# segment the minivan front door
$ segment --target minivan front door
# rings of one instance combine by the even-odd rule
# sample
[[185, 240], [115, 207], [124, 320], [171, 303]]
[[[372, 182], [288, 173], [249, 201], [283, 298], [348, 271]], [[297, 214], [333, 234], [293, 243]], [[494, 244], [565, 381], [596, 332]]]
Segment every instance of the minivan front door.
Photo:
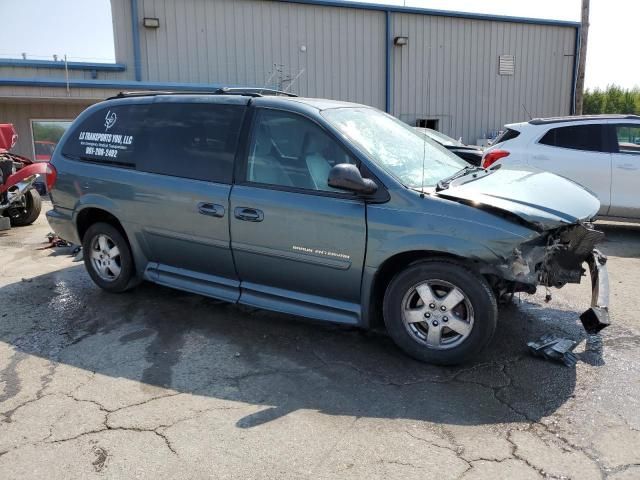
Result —
[[241, 303], [321, 320], [352, 324], [358, 323], [360, 316], [360, 289], [366, 243], [365, 202], [351, 194], [336, 190], [327, 185], [328, 172], [335, 163], [355, 162], [330, 135], [312, 121], [296, 114], [276, 110], [258, 109], [254, 120], [244, 167], [238, 175], [230, 197], [231, 242], [237, 271], [241, 281]]
[[150, 107], [146, 128], [147, 146], [145, 155], [137, 160], [138, 177], [135, 189], [136, 201], [132, 203], [140, 223], [141, 244], [149, 261], [145, 276], [154, 282], [234, 302], [239, 298], [239, 283], [230, 248], [229, 223], [229, 198], [234, 160], [240, 130], [246, 108], [244, 98], [230, 97], [195, 103], [181, 98], [179, 102], [169, 97], [158, 97]]
[[640, 192], [638, 188], [640, 184], [640, 124], [614, 124], [617, 148], [614, 148], [612, 167], [611, 200], [610, 216], [633, 218], [640, 218]]

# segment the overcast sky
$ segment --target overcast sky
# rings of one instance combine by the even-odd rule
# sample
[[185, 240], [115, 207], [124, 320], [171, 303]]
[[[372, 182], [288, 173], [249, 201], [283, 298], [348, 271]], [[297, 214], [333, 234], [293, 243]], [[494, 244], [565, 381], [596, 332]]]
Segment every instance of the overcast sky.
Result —
[[[0, 0], [0, 17], [3, 21], [0, 30], [0, 58], [19, 58], [22, 52], [26, 52], [29, 58], [51, 59], [53, 54], [66, 55], [72, 60], [114, 62], [113, 36], [109, 0]], [[638, 56], [636, 29], [640, 21], [640, 0], [591, 0], [591, 24], [587, 60], [586, 87], [604, 87], [611, 82], [625, 87], [640, 86], [640, 62]], [[580, 15], [580, 0], [380, 0], [373, 3], [382, 3], [448, 10], [579, 21]]]

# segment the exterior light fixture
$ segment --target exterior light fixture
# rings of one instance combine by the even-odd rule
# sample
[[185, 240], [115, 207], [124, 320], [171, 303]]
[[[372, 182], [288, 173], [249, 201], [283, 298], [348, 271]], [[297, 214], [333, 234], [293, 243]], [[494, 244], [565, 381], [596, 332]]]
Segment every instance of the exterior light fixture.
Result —
[[146, 17], [143, 19], [143, 23], [144, 27], [149, 28], [156, 29], [154, 28], [159, 28], [160, 24], [159, 19], [157, 18], [152, 18]]
[[406, 36], [397, 36], [396, 38], [395, 36], [393, 43], [397, 46], [404, 46], [408, 44], [408, 37]]

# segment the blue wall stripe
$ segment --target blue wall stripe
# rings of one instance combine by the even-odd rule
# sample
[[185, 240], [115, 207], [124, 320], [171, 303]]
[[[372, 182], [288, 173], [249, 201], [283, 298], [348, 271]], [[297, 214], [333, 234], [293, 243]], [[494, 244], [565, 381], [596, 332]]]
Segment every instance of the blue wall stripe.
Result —
[[570, 110], [571, 114], [576, 114], [576, 99], [577, 83], [578, 69], [580, 53], [580, 48], [581, 42], [580, 38], [581, 28], [580, 26], [576, 29], [575, 40], [574, 63], [573, 75], [572, 79], [571, 102]]
[[[53, 69], [65, 69], [65, 63], [64, 61], [11, 59], [0, 59], [0, 67], [42, 68]], [[121, 63], [103, 63], [81, 62], [67, 62], [66, 67], [70, 70], [86, 70], [109, 71], [126, 71], [126, 65]]]
[[137, 0], [131, 0], [132, 33], [133, 47], [134, 61], [134, 65], [135, 77], [136, 81], [141, 81], [141, 62], [140, 39], [139, 27], [138, 12], [138, 5]]
[[[102, 80], [70, 79], [68, 83], [69, 87], [78, 88], [96, 88], [129, 89], [138, 90], [145, 89], [162, 90], [160, 89], [175, 90], [183, 90], [206, 91], [224, 87], [229, 87], [232, 85], [193, 83], [165, 82], [140, 82], [132, 80]], [[64, 78], [0, 78], [0, 86], [24, 86], [47, 87], [57, 87], [66, 88], [67, 84]], [[243, 87], [250, 88], [261, 88], [258, 86], [252, 87], [252, 86], [243, 85]]]
[[386, 10], [385, 15], [386, 24], [385, 31], [385, 80], [385, 111], [390, 114], [391, 110], [391, 40], [391, 12]]

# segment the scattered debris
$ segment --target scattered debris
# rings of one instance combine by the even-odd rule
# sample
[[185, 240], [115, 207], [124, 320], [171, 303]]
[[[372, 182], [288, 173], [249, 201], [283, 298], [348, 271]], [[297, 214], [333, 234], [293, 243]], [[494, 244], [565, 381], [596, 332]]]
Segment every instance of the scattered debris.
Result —
[[52, 232], [51, 232], [46, 235], [48, 242], [49, 240], [49, 245], [45, 247], [41, 248], [43, 249], [47, 248], [60, 247], [69, 247], [73, 245], [69, 242], [61, 238], [56, 234]]
[[558, 337], [551, 334], [545, 334], [535, 342], [528, 342], [528, 346], [532, 354], [549, 360], [554, 360], [563, 363], [568, 367], [572, 367], [576, 365], [578, 359], [573, 350], [577, 344], [575, 341]]
[[49, 243], [45, 246], [38, 249], [43, 250], [51, 248], [72, 248], [70, 254], [74, 257], [73, 262], [83, 261], [82, 254], [82, 248], [80, 245], [76, 245], [63, 239], [54, 233], [51, 232], [46, 235], [46, 237]]

